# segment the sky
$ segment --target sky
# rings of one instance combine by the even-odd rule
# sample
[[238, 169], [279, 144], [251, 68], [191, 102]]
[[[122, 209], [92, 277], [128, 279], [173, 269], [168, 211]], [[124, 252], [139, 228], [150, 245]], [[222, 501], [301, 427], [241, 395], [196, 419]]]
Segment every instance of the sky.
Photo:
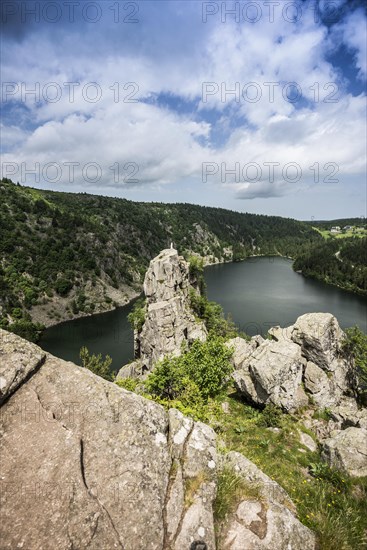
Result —
[[239, 211], [291, 217], [304, 220], [366, 217], [366, 93], [367, 49], [365, 3], [361, 0], [265, 0], [229, 2], [173, 1], [3, 0], [1, 6], [1, 175], [29, 186], [63, 191], [94, 193], [140, 201], [185, 202], [222, 207]]

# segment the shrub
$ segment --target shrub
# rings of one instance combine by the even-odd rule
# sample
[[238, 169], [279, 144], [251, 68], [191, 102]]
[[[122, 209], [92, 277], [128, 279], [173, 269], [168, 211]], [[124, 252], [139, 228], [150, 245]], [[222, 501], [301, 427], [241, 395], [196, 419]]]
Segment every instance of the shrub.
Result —
[[86, 368], [95, 374], [105, 379], [105, 380], [112, 381], [113, 377], [110, 368], [112, 361], [111, 357], [107, 355], [103, 361], [101, 354], [97, 355], [91, 355], [86, 347], [82, 347], [80, 351], [80, 358], [82, 362], [82, 367]]
[[135, 392], [139, 383], [139, 380], [134, 378], [128, 377], [129, 378], [119, 379], [114, 382], [120, 387], [126, 390], [133, 392]]
[[56, 292], [62, 297], [67, 296], [71, 289], [72, 289], [73, 285], [69, 280], [62, 278], [61, 278], [56, 281], [55, 288]]
[[198, 340], [194, 342], [188, 353], [182, 356], [182, 360], [185, 373], [195, 382], [204, 398], [213, 397], [222, 389], [232, 370], [232, 366], [230, 361], [233, 351], [226, 346], [221, 338], [211, 336], [205, 343]]
[[281, 427], [282, 423], [283, 414], [280, 408], [272, 404], [268, 404], [264, 409], [259, 417], [257, 422], [259, 426], [270, 427]]
[[145, 299], [140, 297], [135, 303], [133, 308], [131, 312], [128, 316], [128, 319], [133, 329], [140, 332], [142, 328], [145, 321], [145, 313], [146, 309], [145, 306]]
[[147, 379], [145, 386], [147, 392], [157, 398], [170, 401], [179, 400], [185, 406], [189, 407], [204, 404], [209, 398], [218, 394], [226, 384], [232, 368], [230, 358], [233, 352], [226, 346], [220, 337], [211, 337], [205, 342], [196, 340], [187, 352], [178, 357], [167, 357], [157, 364], [154, 370]]
[[190, 305], [197, 317], [204, 321], [208, 331], [212, 332], [219, 336], [226, 338], [232, 338], [238, 336], [238, 332], [235, 325], [231, 319], [225, 318], [222, 307], [215, 302], [211, 302], [204, 296], [197, 295], [194, 290], [190, 290]]
[[11, 324], [6, 327], [7, 330], [22, 337], [31, 342], [37, 343], [41, 335], [41, 334], [45, 327], [38, 323], [34, 323], [30, 321], [25, 319], [21, 319]]
[[343, 346], [345, 352], [351, 358], [355, 365], [356, 387], [358, 395], [364, 403], [367, 401], [367, 335], [362, 332], [357, 326], [346, 330], [346, 337]]

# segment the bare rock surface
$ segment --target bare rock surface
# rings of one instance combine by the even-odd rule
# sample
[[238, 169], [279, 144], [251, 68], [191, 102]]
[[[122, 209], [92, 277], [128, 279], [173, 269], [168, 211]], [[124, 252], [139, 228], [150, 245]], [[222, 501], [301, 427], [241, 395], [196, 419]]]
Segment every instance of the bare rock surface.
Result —
[[33, 373], [40, 368], [44, 361], [46, 354], [39, 347], [35, 353], [34, 346], [25, 340], [19, 338], [13, 334], [2, 330], [0, 333], [0, 404], [8, 397]]
[[234, 372], [233, 377], [237, 388], [249, 399], [256, 404], [263, 405], [271, 403], [277, 405], [287, 412], [291, 412], [308, 403], [308, 399], [303, 390], [302, 383], [303, 368], [305, 361], [301, 354], [301, 348], [292, 342], [281, 340], [277, 342], [266, 340], [253, 352], [251, 356], [242, 363], [242, 368]]
[[337, 432], [335, 436], [325, 440], [323, 443], [322, 457], [329, 465], [345, 472], [352, 476], [356, 477], [367, 476], [367, 430], [362, 428], [350, 427], [344, 430]]
[[315, 535], [295, 517], [295, 506], [286, 492], [275, 482], [258, 469], [254, 464], [239, 453], [230, 452], [224, 460], [224, 464], [233, 468], [236, 473], [245, 479], [252, 491], [258, 492], [258, 496], [246, 497], [239, 502], [234, 512], [227, 516], [221, 529], [221, 550], [283, 550], [287, 548], [294, 550], [316, 550], [316, 544]]
[[144, 293], [146, 297], [146, 306], [145, 321], [140, 332], [135, 331], [135, 352], [137, 363], [133, 370], [123, 367], [119, 374], [122, 379], [130, 371], [134, 377], [151, 371], [155, 363], [162, 359], [167, 355], [180, 355], [182, 344], [191, 343], [197, 339], [205, 341], [207, 333], [204, 323], [195, 319], [190, 306], [190, 291], [199, 292], [190, 284], [189, 265], [174, 249], [166, 249], [151, 261], [144, 280]]
[[10, 373], [12, 381], [19, 370], [20, 349], [25, 374], [2, 403], [0, 431], [2, 453], [1, 469], [2, 519], [0, 527], [1, 549], [25, 548], [29, 550], [57, 549], [128, 550], [180, 550], [193, 548], [216, 549], [213, 510], [213, 502], [216, 497], [218, 472], [225, 462], [229, 463], [250, 483], [259, 487], [259, 501], [245, 500], [239, 504], [236, 514], [226, 526], [223, 548], [253, 549], [258, 548], [286, 548], [288, 544], [295, 550], [313, 549], [314, 536], [295, 518], [295, 506], [285, 491], [247, 459], [238, 453], [231, 453], [223, 459], [217, 456], [215, 432], [208, 426], [192, 420], [173, 409], [166, 411], [159, 405], [102, 379], [87, 370], [44, 353], [38, 347], [4, 331], [0, 331], [0, 355], [2, 372]]
[[339, 325], [337, 320], [332, 314], [326, 313], [313, 313], [300, 316], [292, 328], [291, 337], [293, 341], [301, 346], [303, 354], [306, 358], [325, 370], [334, 371], [337, 366], [334, 362], [339, 356], [341, 349], [341, 344], [344, 334]]
[[353, 394], [351, 371], [352, 366], [344, 355], [342, 349], [344, 334], [334, 316], [326, 313], [310, 313], [300, 316], [294, 325], [285, 328], [275, 327], [268, 331], [273, 340], [264, 340], [257, 345], [238, 338], [231, 341], [235, 346], [234, 362], [235, 370], [233, 376], [237, 389], [250, 401], [260, 406], [273, 403], [289, 413], [307, 405], [309, 400], [320, 408], [336, 408], [346, 396]]
[[245, 340], [244, 338], [238, 337], [229, 340], [225, 343], [228, 347], [233, 349], [233, 354], [231, 360], [233, 365], [236, 370], [243, 368], [244, 363], [248, 359], [264, 340], [261, 336], [252, 337], [250, 341]]
[[25, 342], [19, 337], [0, 331], [0, 348], [1, 368], [7, 367], [6, 373], [13, 371], [14, 378], [18, 368], [19, 349], [27, 351], [20, 356], [34, 367], [44, 357], [43, 365], [18, 386], [1, 408], [1, 469], [2, 515], [0, 534], [2, 549], [26, 548], [30, 550], [54, 548], [152, 550], [170, 547], [176, 550], [189, 547], [195, 541], [205, 542], [209, 550], [215, 550], [212, 505], [215, 493], [216, 465], [215, 434], [208, 426], [189, 420], [176, 411], [167, 412], [160, 406], [94, 375], [89, 371], [43, 353], [37, 346]]

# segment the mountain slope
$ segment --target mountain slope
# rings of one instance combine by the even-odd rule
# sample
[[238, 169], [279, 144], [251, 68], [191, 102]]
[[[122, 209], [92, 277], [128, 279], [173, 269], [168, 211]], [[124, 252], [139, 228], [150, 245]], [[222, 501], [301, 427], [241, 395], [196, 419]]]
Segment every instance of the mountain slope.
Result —
[[1, 197], [0, 214], [0, 324], [5, 328], [14, 321], [13, 329], [25, 336], [24, 323], [36, 321], [49, 325], [61, 320], [95, 312], [104, 311], [125, 303], [140, 292], [144, 274], [149, 262], [161, 249], [169, 247], [171, 242], [183, 254], [195, 253], [205, 257], [207, 263], [220, 261], [242, 259], [252, 254], [279, 254], [295, 257], [299, 250], [321, 241], [322, 237], [305, 223], [278, 217], [239, 213], [222, 209], [185, 204], [138, 203], [122, 199], [91, 195], [38, 190], [13, 184], [10, 180], [3, 179], [0, 184]]

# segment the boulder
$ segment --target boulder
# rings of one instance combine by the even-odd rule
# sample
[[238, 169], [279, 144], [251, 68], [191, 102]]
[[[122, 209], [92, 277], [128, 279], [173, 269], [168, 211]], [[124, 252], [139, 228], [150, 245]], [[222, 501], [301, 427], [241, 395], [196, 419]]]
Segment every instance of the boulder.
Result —
[[230, 452], [224, 459], [222, 467], [228, 466], [234, 469], [237, 474], [245, 479], [253, 496], [243, 497], [236, 506], [234, 512], [228, 514], [221, 526], [220, 533], [220, 550], [283, 550], [288, 547], [294, 550], [315, 550], [316, 546], [315, 535], [296, 518], [294, 504], [286, 492], [275, 482], [258, 469], [254, 464], [237, 452]]
[[313, 438], [308, 434], [304, 432], [300, 431], [299, 433], [300, 437], [300, 443], [305, 446], [308, 450], [312, 452], [316, 452], [317, 450], [317, 445]]
[[365, 427], [364, 422], [365, 418], [367, 421], [367, 409], [359, 409], [356, 400], [352, 398], [345, 397], [337, 406], [330, 408], [330, 415], [332, 420], [337, 423], [338, 429], [344, 429], [348, 427]]
[[334, 436], [324, 441], [322, 451], [322, 458], [331, 466], [343, 471], [352, 476], [357, 477], [367, 476], [367, 430], [362, 428], [350, 427], [340, 431]]
[[302, 388], [302, 378], [305, 361], [301, 354], [301, 347], [292, 342], [283, 340], [277, 342], [266, 340], [242, 363], [242, 368], [233, 373], [233, 379], [238, 390], [248, 399], [258, 405], [274, 404], [289, 412], [294, 411], [308, 403], [308, 399]]
[[312, 362], [308, 360], [304, 373], [303, 381], [305, 390], [311, 394], [313, 402], [320, 408], [328, 408], [341, 399], [341, 391], [337, 389], [325, 371]]
[[339, 325], [337, 320], [332, 314], [326, 313], [311, 313], [300, 316], [292, 327], [291, 337], [293, 341], [301, 346], [303, 354], [307, 359], [326, 371], [334, 371], [336, 367], [335, 360], [339, 358], [341, 351], [344, 334]]
[[[72, 548], [97, 550], [101, 549], [148, 550], [189, 548], [193, 541], [205, 543], [208, 550], [215, 549], [212, 507], [216, 484], [215, 434], [208, 426], [189, 420], [176, 411], [166, 412], [161, 406], [106, 381], [85, 369], [45, 354], [35, 344], [26, 343], [19, 337], [0, 331], [0, 355], [2, 368], [6, 367], [7, 380], [15, 380], [18, 372], [30, 372], [11, 394], [1, 407], [1, 487], [2, 501], [0, 533], [2, 550], [53, 548], [68, 550]], [[19, 357], [26, 358], [29, 363], [19, 362]], [[41, 356], [44, 364], [38, 368]]]
[[278, 326], [274, 326], [276, 327], [271, 327], [268, 332], [268, 333], [275, 341], [286, 340], [288, 341], [291, 340], [291, 334], [293, 327], [294, 326], [286, 327], [285, 328]]
[[27, 341], [19, 338], [11, 332], [1, 331], [0, 334], [0, 404], [6, 400], [11, 394], [35, 372], [42, 366], [46, 355], [44, 351], [38, 348], [36, 353], [34, 346]]
[[264, 340], [261, 336], [255, 336], [257, 337], [252, 337], [250, 341], [245, 340], [244, 338], [238, 337], [231, 339], [226, 342], [226, 346], [233, 349], [233, 354], [231, 359], [234, 369], [241, 369], [246, 359], [248, 359]]

